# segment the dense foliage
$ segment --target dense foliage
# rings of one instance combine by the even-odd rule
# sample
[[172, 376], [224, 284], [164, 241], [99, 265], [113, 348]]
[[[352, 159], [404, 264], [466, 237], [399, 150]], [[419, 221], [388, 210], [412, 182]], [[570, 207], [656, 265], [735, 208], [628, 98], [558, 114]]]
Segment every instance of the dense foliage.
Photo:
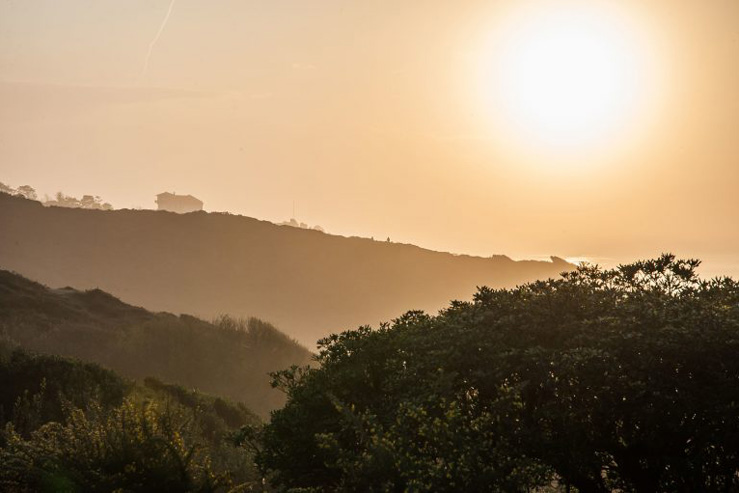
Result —
[[731, 279], [701, 280], [695, 272], [699, 262], [666, 256], [606, 270], [587, 265], [556, 280], [531, 283], [509, 290], [480, 289], [472, 302], [454, 302], [436, 317], [413, 311], [376, 331], [365, 327], [324, 339], [319, 357], [320, 368], [296, 368], [276, 374], [275, 384], [288, 392], [288, 402], [263, 429], [246, 428], [241, 438], [260, 449], [258, 460], [263, 471], [282, 489], [332, 491], [529, 491], [534, 488], [600, 492], [613, 491], [662, 492], [739, 491], [739, 284]]
[[142, 386], [122, 379], [113, 373], [98, 366], [50, 356], [35, 356], [19, 350], [0, 348], [0, 399], [3, 411], [0, 422], [0, 490], [12, 492], [59, 491], [75, 492], [144, 491], [225, 491], [236, 485], [244, 492], [260, 483], [249, 451], [234, 445], [233, 434], [243, 426], [256, 426], [258, 419], [243, 406], [149, 379]]
[[269, 373], [294, 364], [308, 364], [313, 356], [309, 351], [269, 324], [254, 318], [244, 320], [225, 317], [209, 322], [190, 316], [155, 313], [129, 305], [100, 290], [79, 291], [69, 288], [53, 290], [10, 272], [0, 270], [0, 340], [34, 351], [74, 357], [101, 364], [132, 378], [142, 379], [151, 376], [243, 402], [252, 410], [263, 416], [284, 403], [284, 396], [270, 387]]

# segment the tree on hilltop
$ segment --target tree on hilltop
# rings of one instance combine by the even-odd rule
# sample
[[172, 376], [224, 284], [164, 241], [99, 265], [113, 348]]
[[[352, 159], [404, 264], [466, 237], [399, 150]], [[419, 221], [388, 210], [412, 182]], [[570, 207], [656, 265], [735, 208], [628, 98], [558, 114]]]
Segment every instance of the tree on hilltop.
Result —
[[16, 192], [16, 190], [9, 186], [1, 182], [0, 183], [0, 192], [3, 193], [14, 195]]
[[37, 200], [37, 194], [34, 188], [28, 185], [22, 185], [16, 190], [16, 194], [21, 196], [29, 200]]

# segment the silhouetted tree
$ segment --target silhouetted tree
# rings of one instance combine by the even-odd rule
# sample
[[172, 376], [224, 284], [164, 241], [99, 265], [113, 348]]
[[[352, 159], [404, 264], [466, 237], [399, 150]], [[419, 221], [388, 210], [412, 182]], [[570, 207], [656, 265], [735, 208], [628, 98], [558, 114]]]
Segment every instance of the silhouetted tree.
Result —
[[16, 190], [9, 186], [1, 182], [0, 183], [0, 192], [13, 195], [16, 193]]
[[292, 369], [275, 375], [274, 384], [289, 394], [286, 408], [274, 412], [270, 424], [252, 433], [261, 448], [257, 461], [280, 488], [319, 488], [326, 491], [519, 491], [551, 485], [554, 480], [583, 492], [738, 491], [739, 460], [739, 284], [731, 279], [700, 280], [695, 270], [700, 262], [665, 256], [608, 270], [586, 265], [560, 279], [532, 283], [508, 290], [480, 289], [472, 302], [454, 302], [436, 318], [414, 311], [375, 331], [365, 327], [322, 340], [319, 369]]
[[103, 210], [112, 210], [112, 205], [106, 202], [104, 204], [99, 196], [83, 195], [82, 199], [78, 199], [72, 196], [65, 195], [61, 192], [57, 192], [55, 196], [55, 200], [47, 200], [43, 203], [48, 206], [90, 209]]
[[21, 185], [16, 191], [17, 194], [22, 196], [27, 199], [32, 200], [37, 200], [37, 194], [35, 189], [28, 185]]

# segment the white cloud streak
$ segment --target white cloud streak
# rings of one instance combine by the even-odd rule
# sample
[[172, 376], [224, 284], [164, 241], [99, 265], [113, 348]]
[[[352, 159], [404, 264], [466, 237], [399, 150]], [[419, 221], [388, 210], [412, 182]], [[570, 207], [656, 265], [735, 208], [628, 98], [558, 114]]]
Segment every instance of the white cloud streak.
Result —
[[139, 83], [142, 81], [148, 70], [150, 60], [153, 50], [155, 46], [162, 34], [167, 24], [173, 10], [176, 0], [171, 0], [168, 9], [164, 18], [160, 25], [158, 30], [156, 34], [150, 43], [147, 52], [142, 70], [139, 76]]

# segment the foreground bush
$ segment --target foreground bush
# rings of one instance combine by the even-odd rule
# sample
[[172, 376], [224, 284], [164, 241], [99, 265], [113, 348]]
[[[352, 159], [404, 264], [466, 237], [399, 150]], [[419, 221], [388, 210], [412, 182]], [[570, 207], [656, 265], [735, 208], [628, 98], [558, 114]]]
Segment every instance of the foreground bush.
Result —
[[288, 393], [288, 402], [263, 429], [245, 429], [243, 439], [260, 450], [257, 458], [264, 472], [279, 488], [336, 491], [527, 491], [536, 488], [588, 492], [624, 491], [653, 492], [739, 491], [739, 285], [731, 279], [701, 280], [695, 272], [699, 262], [666, 256], [609, 270], [586, 266], [559, 279], [528, 284], [511, 290], [480, 289], [472, 302], [454, 302], [436, 317], [413, 311], [377, 331], [362, 328], [323, 340], [317, 369], [293, 369], [276, 375], [274, 383]]
[[183, 416], [159, 409], [154, 403], [138, 405], [131, 401], [126, 401], [122, 406], [102, 416], [92, 411], [72, 410], [65, 424], [50, 422], [31, 433], [30, 439], [25, 440], [9, 426], [5, 432], [6, 445], [0, 452], [0, 484], [8, 491], [95, 491], [104, 492], [117, 490], [130, 491], [213, 491], [226, 479], [217, 477], [210, 468], [208, 459], [203, 450], [192, 444], [192, 432]]
[[201, 491], [228, 491], [238, 485], [239, 491], [249, 491], [260, 483], [250, 452], [234, 445], [232, 436], [242, 426], [258, 423], [258, 418], [242, 405], [149, 378], [140, 385], [124, 379], [112, 372], [95, 365], [57, 357], [31, 354], [24, 351], [0, 346], [0, 491], [17, 492]]

